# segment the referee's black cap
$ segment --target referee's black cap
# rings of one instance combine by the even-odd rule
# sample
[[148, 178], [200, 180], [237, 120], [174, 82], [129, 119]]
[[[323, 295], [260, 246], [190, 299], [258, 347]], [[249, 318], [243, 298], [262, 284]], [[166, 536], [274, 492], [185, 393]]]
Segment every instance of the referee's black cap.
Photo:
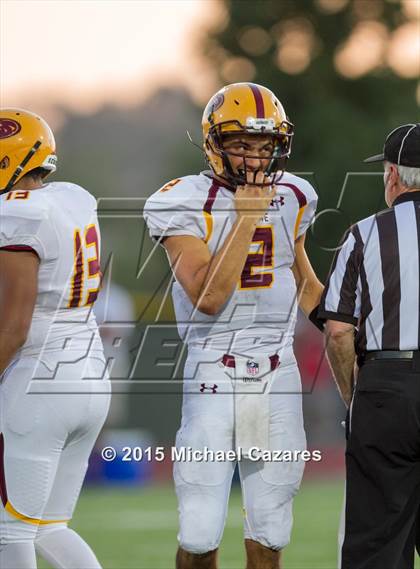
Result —
[[364, 160], [365, 163], [377, 162], [385, 160], [394, 164], [416, 168], [420, 168], [420, 123], [412, 123], [410, 124], [402, 125], [394, 129], [387, 137], [383, 149], [383, 153], [369, 157]]

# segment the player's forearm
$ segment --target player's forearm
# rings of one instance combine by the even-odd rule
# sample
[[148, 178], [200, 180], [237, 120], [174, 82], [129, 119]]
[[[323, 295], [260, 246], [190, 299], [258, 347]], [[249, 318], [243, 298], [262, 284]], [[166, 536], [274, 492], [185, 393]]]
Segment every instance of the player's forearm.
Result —
[[318, 304], [319, 306], [324, 287], [321, 283], [316, 277], [312, 279], [301, 283], [298, 289], [298, 303], [300, 308], [304, 313], [307, 317]]
[[324, 287], [317, 277], [315, 272], [306, 253], [304, 245], [305, 237], [301, 236], [295, 243], [295, 261], [292, 268], [298, 290], [298, 298], [299, 306], [307, 317], [319, 304]]
[[329, 363], [331, 368], [338, 388], [342, 398], [347, 406], [350, 404], [353, 390], [353, 378], [355, 358], [354, 339], [354, 330], [349, 330], [339, 334], [328, 334], [328, 326], [327, 329], [326, 346]]
[[230, 296], [236, 287], [246, 261], [249, 251], [250, 244], [255, 230], [256, 223], [252, 220], [245, 217], [237, 218], [222, 247], [210, 261], [206, 267], [203, 267], [197, 275], [197, 280], [201, 280], [195, 303], [198, 310], [208, 314], [215, 314], [219, 312]]

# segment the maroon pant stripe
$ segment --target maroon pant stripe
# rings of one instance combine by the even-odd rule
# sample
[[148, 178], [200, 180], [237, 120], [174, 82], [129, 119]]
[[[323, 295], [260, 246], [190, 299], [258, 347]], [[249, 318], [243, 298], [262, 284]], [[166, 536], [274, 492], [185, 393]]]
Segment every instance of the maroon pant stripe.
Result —
[[6, 505], [8, 500], [7, 496], [5, 476], [4, 459], [4, 439], [3, 434], [0, 433], [0, 497], [4, 507]]
[[256, 85], [252, 84], [249, 85], [253, 93], [255, 99], [256, 107], [257, 118], [265, 118], [265, 114], [264, 103], [262, 95], [260, 91]]

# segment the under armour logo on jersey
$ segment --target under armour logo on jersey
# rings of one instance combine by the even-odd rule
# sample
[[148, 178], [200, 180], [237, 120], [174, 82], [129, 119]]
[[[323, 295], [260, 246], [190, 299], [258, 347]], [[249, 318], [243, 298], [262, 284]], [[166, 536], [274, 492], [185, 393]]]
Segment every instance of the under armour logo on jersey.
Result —
[[285, 200], [284, 196], [278, 196], [274, 198], [273, 199], [270, 204], [270, 207], [274, 207], [279, 210], [279, 206], [284, 206], [285, 204]]
[[206, 390], [208, 390], [212, 392], [212, 393], [216, 393], [217, 391], [218, 385], [215, 384], [214, 383], [212, 387], [208, 386], [207, 387], [205, 383], [202, 383], [200, 388], [200, 392], [202, 393]]

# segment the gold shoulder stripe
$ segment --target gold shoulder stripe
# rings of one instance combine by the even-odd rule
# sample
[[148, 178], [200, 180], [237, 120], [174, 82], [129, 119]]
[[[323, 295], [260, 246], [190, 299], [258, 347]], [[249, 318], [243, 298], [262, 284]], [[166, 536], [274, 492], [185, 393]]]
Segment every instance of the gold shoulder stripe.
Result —
[[176, 179], [175, 179], [165, 184], [159, 191], [160, 192], [165, 192], [169, 190], [174, 187], [174, 186], [180, 182], [180, 178]]
[[297, 215], [297, 216], [294, 229], [294, 239], [296, 240], [299, 229], [300, 223], [304, 212], [306, 208], [306, 204], [300, 208]]
[[213, 218], [212, 214], [206, 211], [203, 211], [203, 213], [206, 225], [206, 236], [204, 240], [205, 243], [207, 244], [210, 239], [212, 235], [213, 229]]

